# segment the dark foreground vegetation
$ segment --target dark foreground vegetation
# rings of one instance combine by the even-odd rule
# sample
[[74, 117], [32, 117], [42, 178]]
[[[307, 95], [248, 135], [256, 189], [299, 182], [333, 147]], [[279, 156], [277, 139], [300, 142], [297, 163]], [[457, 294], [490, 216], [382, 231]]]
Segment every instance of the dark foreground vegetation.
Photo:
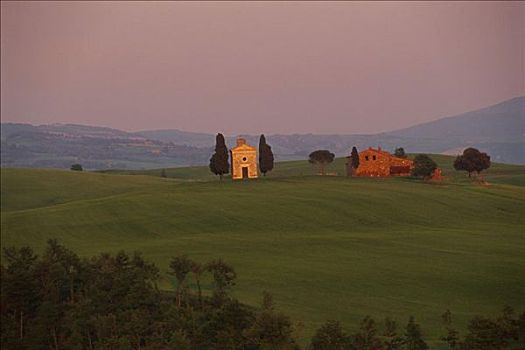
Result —
[[[172, 293], [163, 292], [156, 286], [161, 273], [156, 266], [144, 260], [138, 252], [131, 255], [121, 252], [115, 255], [103, 254], [84, 260], [54, 240], [50, 240], [43, 255], [38, 258], [29, 247], [4, 249], [1, 270], [1, 349], [251, 349], [298, 349], [297, 339], [301, 327], [275, 308], [270, 294], [262, 291], [262, 305], [256, 309], [242, 304], [230, 295], [231, 287], [235, 285], [236, 274], [233, 268], [221, 260], [215, 260], [205, 264], [196, 263], [185, 256], [173, 257], [168, 270], [176, 282], [176, 291]], [[365, 317], [356, 334], [347, 334], [339, 322], [329, 321], [318, 329], [311, 341], [309, 349], [354, 349], [358, 350], [405, 349], [409, 350], [428, 349], [420, 327], [411, 316], [405, 327], [399, 328], [394, 320], [387, 318], [382, 326], [369, 317]], [[443, 340], [450, 349], [523, 349], [525, 345], [525, 312], [518, 316], [507, 306], [502, 315], [495, 318], [477, 317], [471, 320], [467, 334], [461, 336], [452, 326], [452, 317], [448, 310], [443, 316], [445, 334]], [[210, 295], [202, 296], [201, 281], [204, 275], [211, 277], [213, 287]], [[196, 287], [189, 288], [190, 279]]]

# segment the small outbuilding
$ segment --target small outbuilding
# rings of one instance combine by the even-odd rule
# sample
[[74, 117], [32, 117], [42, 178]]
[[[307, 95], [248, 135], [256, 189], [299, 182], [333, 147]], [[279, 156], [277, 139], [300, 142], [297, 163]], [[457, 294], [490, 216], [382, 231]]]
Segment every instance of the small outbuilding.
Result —
[[436, 181], [443, 181], [445, 178], [442, 173], [442, 169], [440, 168], [436, 168], [433, 172], [431, 176], [431, 180]]
[[258, 177], [257, 158], [257, 152], [256, 148], [251, 146], [247, 144], [245, 138], [237, 138], [237, 142], [236, 146], [230, 150], [231, 162], [231, 175], [233, 180], [257, 178]]

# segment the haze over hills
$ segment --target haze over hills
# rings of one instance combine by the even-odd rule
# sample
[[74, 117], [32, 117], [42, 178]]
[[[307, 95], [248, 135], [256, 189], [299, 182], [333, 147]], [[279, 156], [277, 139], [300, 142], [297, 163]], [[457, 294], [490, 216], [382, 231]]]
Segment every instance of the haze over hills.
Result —
[[20, 124], [2, 123], [1, 134], [1, 167], [36, 167], [69, 168], [72, 163], [81, 163], [85, 169], [109, 169], [113, 168], [136, 169], [169, 166], [175, 166], [204, 164], [208, 160], [211, 149], [201, 148], [152, 140], [116, 129], [69, 124], [38, 125]]
[[[120, 168], [135, 169], [207, 164], [214, 145], [215, 135], [174, 130], [149, 130], [137, 132], [128, 132], [109, 128], [67, 124], [38, 125], [3, 123], [1, 133], [1, 167], [51, 167], [66, 168], [76, 161], [89, 169], [103, 169]], [[525, 95], [486, 108], [390, 132], [368, 135], [319, 135], [313, 134], [267, 135], [277, 160], [304, 159], [314, 149], [328, 149], [340, 156], [346, 156], [353, 145], [360, 149], [372, 146], [380, 146], [388, 150], [401, 146], [409, 152], [419, 152], [457, 154], [464, 148], [472, 146], [489, 153], [494, 161], [521, 164], [525, 164]], [[257, 145], [259, 135], [244, 135], [252, 145]], [[226, 140], [229, 146], [234, 145], [236, 135], [229, 135]]]
[[[355, 145], [359, 148], [365, 148], [371, 146], [380, 146], [386, 149], [391, 149], [402, 146], [410, 152], [421, 152], [455, 154], [464, 148], [471, 146], [479, 148], [489, 153], [494, 160], [502, 162], [525, 164], [525, 96], [520, 96], [489, 107], [403, 129], [395, 130], [390, 132], [366, 135], [321, 135], [311, 134], [271, 135], [267, 137], [271, 142], [274, 152], [279, 155], [286, 155], [285, 159], [305, 158], [312, 150], [325, 148], [335, 152], [339, 156], [347, 155], [351, 147]], [[214, 140], [213, 136], [200, 133], [194, 133], [177, 130], [152, 130], [135, 133], [141, 136], [166, 142], [183, 143], [193, 146], [200, 147], [205, 146], [212, 147]], [[244, 135], [250, 143], [257, 144], [258, 136]], [[235, 144], [234, 136], [227, 138], [228, 144]]]

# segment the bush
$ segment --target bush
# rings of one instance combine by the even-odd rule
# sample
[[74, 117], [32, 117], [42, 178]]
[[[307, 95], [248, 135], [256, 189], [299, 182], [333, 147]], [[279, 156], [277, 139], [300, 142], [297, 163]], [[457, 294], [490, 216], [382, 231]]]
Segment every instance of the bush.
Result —
[[76, 164], [71, 165], [71, 166], [70, 170], [75, 171], [83, 171], [83, 169], [81, 165], [81, 164], [76, 163]]
[[412, 171], [412, 175], [418, 177], [430, 177], [434, 171], [437, 167], [437, 165], [430, 157], [425, 154], [420, 154], [415, 157], [414, 162], [414, 167]]

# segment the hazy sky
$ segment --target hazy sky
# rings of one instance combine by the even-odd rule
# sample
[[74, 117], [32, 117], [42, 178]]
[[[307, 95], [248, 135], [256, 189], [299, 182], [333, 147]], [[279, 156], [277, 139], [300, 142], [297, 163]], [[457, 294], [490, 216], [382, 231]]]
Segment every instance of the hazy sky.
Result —
[[1, 2], [1, 121], [40, 123], [64, 122], [115, 127], [127, 130], [175, 128], [191, 131], [238, 133], [369, 133], [399, 128], [482, 107], [524, 94], [525, 2], [459, 3], [267, 2], [152, 3], [130, 2]]

